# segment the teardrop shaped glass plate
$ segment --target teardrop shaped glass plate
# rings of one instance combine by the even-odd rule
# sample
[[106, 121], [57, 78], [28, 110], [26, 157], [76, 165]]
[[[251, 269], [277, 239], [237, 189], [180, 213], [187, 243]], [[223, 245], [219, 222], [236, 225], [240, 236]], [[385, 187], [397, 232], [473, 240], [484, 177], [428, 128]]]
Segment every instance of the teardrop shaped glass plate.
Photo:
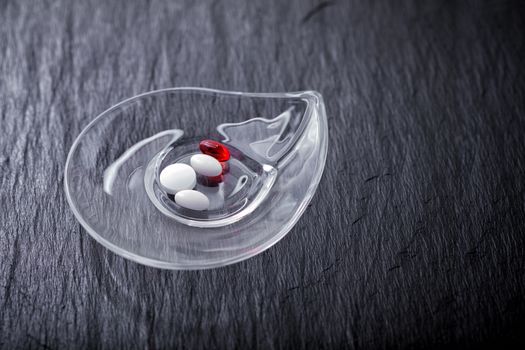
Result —
[[[222, 266], [249, 258], [272, 246], [288, 233], [305, 210], [319, 183], [325, 164], [328, 140], [327, 122], [322, 97], [314, 91], [290, 93], [240, 93], [198, 88], [172, 88], [145, 93], [124, 101], [102, 113], [82, 131], [71, 148], [65, 168], [65, 189], [68, 201], [77, 219], [92, 237], [117, 254], [146, 265], [171, 269], [201, 269]], [[165, 166], [178, 162], [189, 163], [190, 156], [200, 153], [198, 145], [203, 139], [211, 139], [227, 145], [231, 155], [221, 182], [212, 184], [200, 177], [195, 189], [205, 194], [210, 201], [209, 210], [195, 211], [180, 207], [159, 185], [159, 173]]]

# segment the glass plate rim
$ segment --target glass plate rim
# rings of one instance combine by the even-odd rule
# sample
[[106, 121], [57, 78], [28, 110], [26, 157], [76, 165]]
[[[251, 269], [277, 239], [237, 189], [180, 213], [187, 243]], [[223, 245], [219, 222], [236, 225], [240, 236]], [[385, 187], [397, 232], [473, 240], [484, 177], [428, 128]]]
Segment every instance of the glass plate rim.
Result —
[[[223, 267], [243, 261], [261, 253], [272, 247], [288, 234], [303, 214], [315, 194], [325, 169], [328, 147], [328, 126], [326, 113], [322, 95], [314, 90], [310, 90], [291, 92], [248, 92], [232, 91], [208, 88], [187, 86], [189, 87], [175, 87], [153, 90], [139, 94], [123, 100], [103, 111], [86, 125], [75, 139], [68, 153], [64, 170], [64, 188], [68, 204], [77, 220], [90, 236], [103, 246], [118, 255], [140, 264], [161, 269], [174, 270], [202, 270]], [[68, 172], [72, 155], [78, 146], [82, 138], [96, 122], [110, 112], [129, 102], [151, 95], [171, 92], [176, 91], [191, 91], [217, 94], [264, 98], [271, 98], [302, 97], [313, 99], [319, 113], [320, 144], [321, 152], [320, 166], [316, 169], [313, 179], [308, 188], [304, 199], [289, 221], [278, 233], [258, 248], [228, 259], [210, 263], [183, 265], [146, 257], [129, 251], [111, 242], [96, 232], [84, 219], [74, 203], [68, 187]]]

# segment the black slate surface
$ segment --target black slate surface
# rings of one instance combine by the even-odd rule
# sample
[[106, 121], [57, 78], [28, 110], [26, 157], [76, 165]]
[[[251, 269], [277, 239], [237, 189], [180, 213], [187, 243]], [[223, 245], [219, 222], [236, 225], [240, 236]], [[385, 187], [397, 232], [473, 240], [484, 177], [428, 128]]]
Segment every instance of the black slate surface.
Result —
[[[525, 106], [523, 2], [517, 1], [249, 1], [151, 1], [0, 1], [0, 348], [340, 348], [411, 348], [448, 346], [473, 347], [488, 343], [524, 344], [522, 323], [525, 319], [525, 144]], [[63, 169], [69, 147], [82, 128], [100, 112], [123, 99], [145, 91], [172, 86], [196, 86], [245, 91], [291, 91], [315, 89], [325, 96], [331, 139], [326, 170], [313, 203], [290, 234], [274, 247], [254, 258], [229, 267], [199, 272], [174, 272], [145, 267], [116, 256], [92, 240], [70, 212], [63, 191]]]

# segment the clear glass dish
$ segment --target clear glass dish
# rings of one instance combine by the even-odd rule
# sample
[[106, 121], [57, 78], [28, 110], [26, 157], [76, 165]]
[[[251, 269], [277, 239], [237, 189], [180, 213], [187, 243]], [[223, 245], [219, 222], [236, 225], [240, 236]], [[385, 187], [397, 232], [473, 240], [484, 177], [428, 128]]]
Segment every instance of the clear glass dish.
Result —
[[[92, 237], [109, 249], [124, 257], [149, 266], [171, 269], [200, 269], [217, 267], [241, 261], [268, 249], [288, 233], [305, 210], [318, 185], [325, 165], [328, 143], [327, 121], [322, 97], [314, 91], [287, 93], [241, 93], [198, 88], [172, 88], [145, 93], [126, 100], [103, 112], [84, 129], [71, 147], [65, 169], [65, 189], [68, 201], [77, 219]], [[199, 153], [198, 143], [205, 139], [217, 140], [227, 146], [232, 156], [220, 185], [209, 186], [201, 181], [195, 187], [210, 199], [209, 210], [195, 211], [179, 207], [159, 184], [159, 173], [165, 166], [177, 162], [188, 163], [191, 155]]]

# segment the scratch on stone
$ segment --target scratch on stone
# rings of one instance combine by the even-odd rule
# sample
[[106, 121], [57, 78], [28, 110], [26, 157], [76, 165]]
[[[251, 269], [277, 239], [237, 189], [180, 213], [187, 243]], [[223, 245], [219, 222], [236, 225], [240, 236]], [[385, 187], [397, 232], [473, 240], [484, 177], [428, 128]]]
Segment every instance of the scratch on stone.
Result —
[[367, 216], [365, 215], [363, 215], [361, 216], [355, 220], [353, 221], [352, 225], [356, 224], [357, 223], [362, 219]]
[[331, 264], [330, 266], [322, 270], [322, 272], [325, 272], [331, 269], [334, 265], [335, 264]]
[[366, 183], [368, 182], [376, 179], [379, 178], [379, 175], [375, 175], [371, 177], [370, 177], [365, 180], [365, 184]]
[[333, 1], [324, 1], [314, 7], [302, 18], [301, 23], [302, 24], [303, 24], [307, 22], [315, 15], [324, 9], [335, 4], [334, 3]]

